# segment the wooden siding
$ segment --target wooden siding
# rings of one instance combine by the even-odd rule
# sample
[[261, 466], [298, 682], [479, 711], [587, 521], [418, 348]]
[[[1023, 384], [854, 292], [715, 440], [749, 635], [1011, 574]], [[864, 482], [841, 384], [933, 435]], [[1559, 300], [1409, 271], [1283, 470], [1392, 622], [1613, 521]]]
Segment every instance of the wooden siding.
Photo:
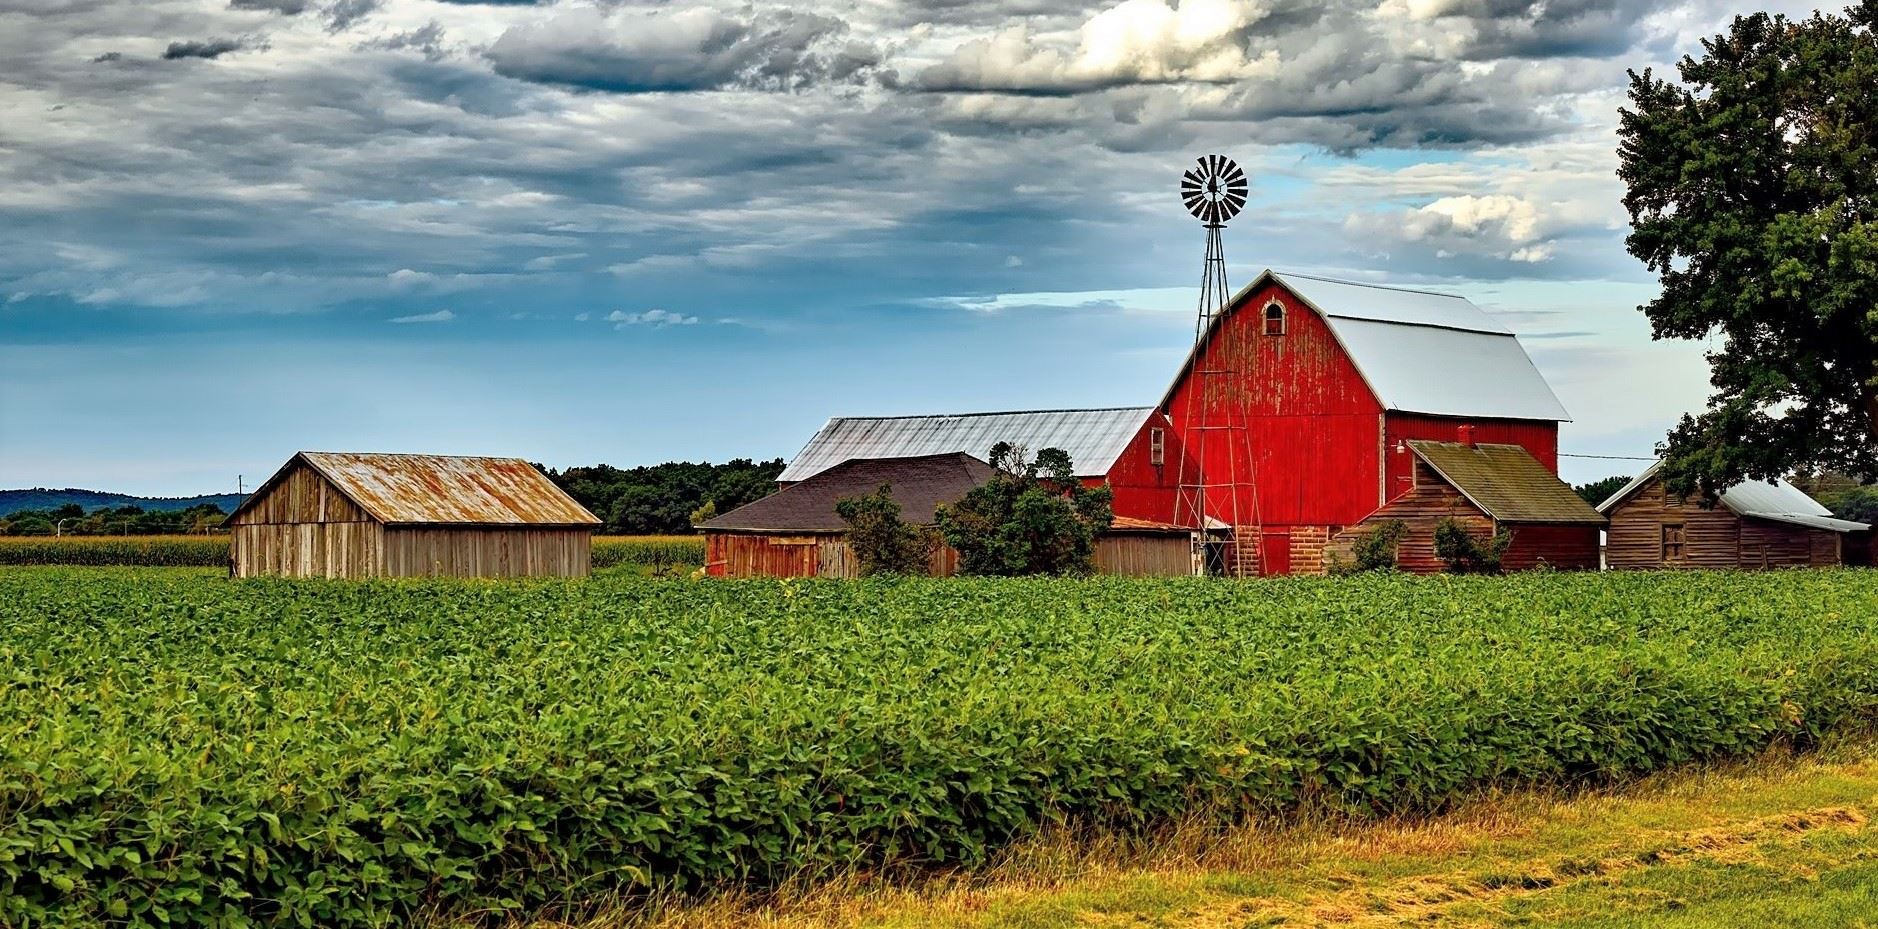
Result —
[[367, 515], [314, 470], [303, 464], [299, 464], [263, 497], [238, 516], [230, 525], [362, 522], [368, 519]]
[[1599, 549], [1600, 527], [1593, 525], [1561, 524], [1509, 524], [1503, 526], [1512, 533], [1512, 539], [1502, 559], [1502, 569], [1506, 571], [1528, 570], [1543, 566], [1561, 570], [1595, 570], [1599, 568]]
[[1111, 533], [1098, 538], [1095, 556], [1098, 573], [1128, 576], [1191, 576], [1194, 572], [1191, 536], [1182, 534], [1134, 533]]
[[[807, 577], [852, 578], [859, 576], [859, 563], [844, 534], [833, 533], [777, 534], [715, 532], [706, 534], [706, 572], [708, 576], [738, 578], [761, 577]], [[942, 544], [934, 552], [927, 569], [932, 576], [952, 576], [958, 571], [958, 554], [953, 548]]]
[[311, 522], [292, 524], [243, 524], [232, 527], [230, 539], [231, 573], [238, 577], [264, 576], [357, 578], [381, 575], [383, 528], [376, 523], [356, 521], [352, 522]]
[[580, 577], [588, 575], [591, 563], [591, 534], [589, 529], [486, 527], [391, 527], [384, 528], [384, 575], [389, 576], [519, 577], [532, 576]]
[[[1684, 501], [1670, 498], [1660, 480], [1652, 480], [1635, 491], [1608, 514], [1612, 520], [1606, 543], [1605, 563], [1613, 569], [1664, 568], [1770, 568], [1840, 565], [1849, 554], [1840, 533], [1754, 518], [1744, 518], [1719, 505], [1706, 509], [1694, 498]], [[1666, 563], [1662, 556], [1663, 526], [1680, 524], [1683, 528], [1684, 558]]]

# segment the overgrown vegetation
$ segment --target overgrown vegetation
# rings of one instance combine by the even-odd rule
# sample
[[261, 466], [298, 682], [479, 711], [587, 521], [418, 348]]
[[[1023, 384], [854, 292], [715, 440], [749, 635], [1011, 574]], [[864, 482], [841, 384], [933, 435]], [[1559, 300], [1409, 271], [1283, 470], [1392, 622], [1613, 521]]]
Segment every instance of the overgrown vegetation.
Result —
[[904, 575], [930, 574], [930, 561], [938, 543], [937, 535], [928, 528], [909, 524], [904, 521], [900, 505], [892, 498], [890, 485], [884, 483], [874, 492], [856, 497], [838, 500], [835, 511], [849, 526], [847, 540], [858, 561], [859, 575], [866, 576], [883, 574]]
[[1058, 448], [1045, 448], [1028, 461], [1024, 449], [1002, 441], [989, 450], [988, 462], [999, 473], [969, 492], [959, 503], [939, 507], [935, 525], [946, 543], [959, 552], [959, 573], [970, 575], [1011, 576], [1034, 574], [1093, 574], [1096, 538], [1113, 522], [1111, 487], [1087, 488], [1076, 479], [1070, 455]]
[[1434, 554], [1444, 562], [1452, 574], [1499, 574], [1503, 557], [1512, 540], [1512, 530], [1502, 528], [1483, 541], [1460, 521], [1446, 516], [1436, 522], [1433, 535]]
[[375, 925], [408, 921], [418, 907], [453, 914], [540, 911], [655, 885], [771, 882], [814, 868], [888, 862], [977, 862], [1051, 821], [1132, 830], [1204, 814], [1224, 820], [1316, 804], [1359, 813], [1436, 809], [1485, 784], [1610, 778], [1870, 726], [1878, 690], [1878, 576], [1862, 572], [1690, 573], [1410, 579], [1383, 575], [1270, 584], [1219, 584], [1200, 579], [982, 579], [712, 584], [621, 576], [533, 583], [230, 581], [205, 571], [2, 569], [0, 586], [0, 925], [102, 923]]
[[1377, 571], [1393, 571], [1397, 566], [1397, 550], [1408, 534], [1408, 526], [1403, 520], [1386, 520], [1356, 534], [1351, 545], [1351, 560], [1347, 562], [1333, 555], [1328, 567], [1331, 575], [1344, 575]]
[[722, 464], [675, 462], [621, 469], [606, 465], [543, 471], [553, 482], [603, 521], [605, 533], [624, 535], [662, 535], [692, 533], [695, 520], [724, 513], [772, 493], [785, 463], [780, 459], [761, 462], [737, 458]]

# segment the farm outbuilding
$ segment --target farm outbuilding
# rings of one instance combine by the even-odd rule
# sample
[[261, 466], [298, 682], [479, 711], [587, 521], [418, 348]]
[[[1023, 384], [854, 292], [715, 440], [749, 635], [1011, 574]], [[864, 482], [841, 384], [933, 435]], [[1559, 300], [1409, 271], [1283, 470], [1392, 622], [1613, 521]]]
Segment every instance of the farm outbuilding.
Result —
[[[931, 526], [941, 505], [955, 503], [997, 474], [989, 464], [974, 456], [957, 451], [938, 454], [850, 459], [809, 473], [772, 494], [701, 524], [706, 534], [706, 573], [720, 577], [856, 577], [860, 566], [847, 540], [848, 525], [835, 511], [839, 500], [869, 494], [886, 484], [906, 523]], [[1184, 575], [1193, 573], [1188, 531], [1177, 526], [1122, 517], [1097, 542], [1096, 558], [1098, 571], [1134, 575]], [[928, 571], [935, 576], [950, 576], [958, 571], [958, 552], [942, 543], [936, 548]]]
[[1407, 531], [1396, 551], [1398, 569], [1429, 574], [1446, 568], [1433, 549], [1436, 525], [1443, 519], [1454, 519], [1483, 542], [1504, 529], [1511, 537], [1501, 561], [1502, 570], [1526, 570], [1544, 565], [1563, 570], [1596, 570], [1599, 566], [1599, 537], [1606, 519], [1519, 445], [1408, 440], [1406, 445], [1415, 458], [1409, 489], [1352, 527], [1337, 534], [1326, 548], [1327, 557], [1350, 560], [1356, 536], [1391, 521], [1401, 521]]
[[523, 459], [400, 454], [300, 452], [245, 499], [225, 521], [231, 532], [231, 571], [235, 576], [352, 577], [455, 576], [475, 577], [582, 576], [589, 574], [591, 533], [601, 522]]
[[1660, 463], [1655, 463], [1597, 507], [1610, 519], [1604, 562], [1612, 569], [1698, 568], [1775, 568], [1869, 563], [1870, 525], [1836, 518], [1826, 508], [1787, 481], [1745, 482], [1724, 491], [1712, 505], [1671, 493], [1658, 476]]
[[[844, 460], [958, 452], [983, 456], [999, 440], [1035, 451], [1052, 446], [1068, 451], [1083, 482], [1112, 487], [1116, 516], [1151, 524], [1209, 528], [1208, 572], [1239, 575], [1322, 574], [1331, 540], [1417, 487], [1425, 459], [1411, 450], [1412, 441], [1483, 443], [1521, 448], [1537, 470], [1522, 469], [1521, 479], [1557, 501], [1572, 491], [1556, 477], [1558, 423], [1570, 418], [1511, 330], [1465, 297], [1266, 270], [1240, 291], [1207, 327], [1156, 406], [832, 419], [807, 444], [780, 478], [785, 486]], [[1567, 549], [1543, 557], [1577, 562], [1587, 530], [1525, 522], [1528, 544], [1554, 534]]]

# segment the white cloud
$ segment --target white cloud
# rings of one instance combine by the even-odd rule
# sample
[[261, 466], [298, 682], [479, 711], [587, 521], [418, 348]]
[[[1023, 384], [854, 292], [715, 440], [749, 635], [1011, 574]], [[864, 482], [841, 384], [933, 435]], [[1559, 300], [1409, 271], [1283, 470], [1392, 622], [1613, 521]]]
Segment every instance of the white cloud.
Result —
[[617, 328], [621, 329], [631, 326], [649, 326], [655, 328], [696, 325], [699, 321], [698, 317], [655, 308], [638, 313], [632, 313], [616, 310], [608, 314], [606, 321], [615, 323]]
[[391, 318], [388, 322], [401, 324], [422, 323], [439, 323], [450, 322], [456, 318], [456, 314], [447, 308], [432, 312]]

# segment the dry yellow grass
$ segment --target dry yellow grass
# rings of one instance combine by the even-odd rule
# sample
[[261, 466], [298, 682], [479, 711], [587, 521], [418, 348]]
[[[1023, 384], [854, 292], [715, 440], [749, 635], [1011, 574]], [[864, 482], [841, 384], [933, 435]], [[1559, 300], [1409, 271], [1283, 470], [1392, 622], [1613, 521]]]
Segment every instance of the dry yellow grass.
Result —
[[709, 929], [731, 926], [765, 929], [1155, 927], [1521, 926], [1878, 926], [1878, 744], [1860, 741], [1807, 757], [1776, 753], [1594, 792], [1510, 791], [1479, 797], [1442, 816], [1377, 822], [1331, 820], [1252, 824], [1229, 830], [1178, 829], [1147, 839], [1055, 833], [1018, 845], [990, 867], [975, 871], [888, 877], [855, 874], [810, 877], [770, 893], [642, 901], [570, 923], [536, 918], [529, 929]]

